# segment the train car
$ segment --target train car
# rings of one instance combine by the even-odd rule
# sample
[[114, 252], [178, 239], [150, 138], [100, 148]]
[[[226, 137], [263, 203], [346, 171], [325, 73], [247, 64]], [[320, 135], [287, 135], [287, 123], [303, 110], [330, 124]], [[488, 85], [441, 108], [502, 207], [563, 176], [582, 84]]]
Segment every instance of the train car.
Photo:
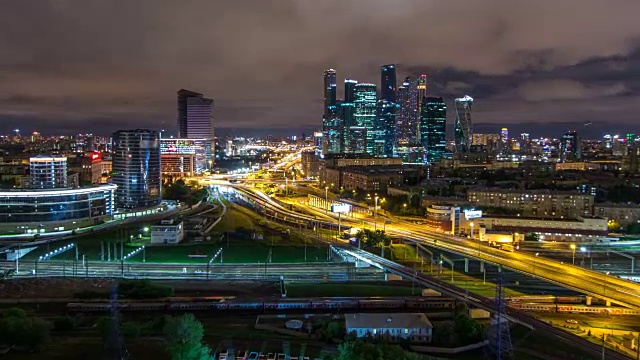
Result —
[[558, 296], [556, 297], [556, 301], [557, 303], [568, 304], [581, 304], [585, 302], [585, 300], [584, 296]]
[[451, 310], [455, 308], [455, 301], [450, 299], [446, 299], [430, 300], [427, 301], [423, 300], [414, 300], [408, 299], [410, 300], [406, 300], [406, 304], [407, 308], [412, 309], [436, 309]]
[[328, 299], [321, 299], [319, 300], [313, 300], [311, 304], [311, 309], [358, 309], [358, 300], [352, 299], [338, 299], [334, 300]]
[[359, 300], [359, 309], [397, 309], [406, 307], [406, 300], [402, 299], [385, 300], [381, 299], [380, 300], [374, 299], [376, 300]]
[[167, 309], [169, 305], [161, 302], [147, 302], [145, 303], [132, 303], [126, 304], [126, 307], [119, 308], [123, 311], [159, 311]]
[[246, 302], [248, 303], [240, 302], [229, 302], [228, 305], [227, 309], [230, 310], [264, 310], [264, 302]]
[[[108, 312], [110, 309], [110, 304], [102, 302], [104, 303], [67, 303], [67, 310], [73, 312]], [[129, 304], [124, 304], [120, 306], [120, 309], [126, 308]]]
[[311, 309], [311, 301], [301, 300], [299, 301], [286, 301], [264, 302], [264, 310], [274, 310], [297, 309]]

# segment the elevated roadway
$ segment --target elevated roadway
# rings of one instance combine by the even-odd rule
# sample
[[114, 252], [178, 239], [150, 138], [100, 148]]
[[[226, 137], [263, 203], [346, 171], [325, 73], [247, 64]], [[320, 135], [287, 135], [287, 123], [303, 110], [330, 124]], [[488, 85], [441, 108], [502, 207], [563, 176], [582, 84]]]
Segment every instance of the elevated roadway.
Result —
[[[387, 233], [393, 236], [416, 242], [455, 253], [465, 257], [504, 267], [527, 275], [539, 278], [582, 293], [591, 296], [632, 308], [640, 309], [640, 284], [598, 272], [520, 252], [510, 252], [487, 246], [478, 241], [452, 236], [427, 230], [422, 226], [404, 221], [396, 220], [385, 226]], [[294, 217], [300, 221], [312, 224], [318, 223], [335, 226], [338, 221], [325, 218], [319, 221], [318, 216], [313, 216], [297, 213], [279, 204], [268, 196], [247, 186], [233, 187], [239, 190], [283, 216]], [[372, 222], [368, 220], [353, 222], [347, 218], [343, 222], [346, 228], [350, 224], [360, 226], [363, 222], [370, 226]]]

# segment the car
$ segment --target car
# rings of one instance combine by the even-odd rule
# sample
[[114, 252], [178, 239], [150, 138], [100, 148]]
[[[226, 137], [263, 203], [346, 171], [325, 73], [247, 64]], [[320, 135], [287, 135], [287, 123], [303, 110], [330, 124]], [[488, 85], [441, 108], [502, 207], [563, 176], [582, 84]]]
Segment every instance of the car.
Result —
[[578, 324], [578, 321], [572, 319], [568, 319], [567, 318], [566, 323], [573, 324]]

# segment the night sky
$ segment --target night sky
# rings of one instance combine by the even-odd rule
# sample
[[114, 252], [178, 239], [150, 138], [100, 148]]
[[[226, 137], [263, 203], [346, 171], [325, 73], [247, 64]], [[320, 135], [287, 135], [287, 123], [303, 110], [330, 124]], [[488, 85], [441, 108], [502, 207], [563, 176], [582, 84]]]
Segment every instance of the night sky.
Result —
[[[190, 1], [186, 0], [85, 0], [63, 1], [12, 0], [1, 3], [0, 21], [0, 134], [19, 128], [22, 132], [67, 133], [91, 132], [105, 134], [120, 128], [144, 127], [176, 131], [176, 90], [187, 87], [215, 99], [214, 119], [219, 133], [252, 134], [292, 134], [321, 128], [322, 105], [322, 71], [328, 67], [338, 70], [339, 88], [344, 77], [379, 84], [379, 65], [397, 63], [399, 82], [407, 75], [425, 72], [430, 76], [429, 95], [444, 96], [450, 105], [453, 98], [468, 94], [475, 98], [473, 121], [477, 131], [497, 132], [503, 126], [537, 135], [558, 136], [570, 127], [592, 137], [611, 131], [640, 133], [640, 20], [640, 0], [217, 0]], [[594, 124], [586, 128], [582, 124], [589, 121]]]

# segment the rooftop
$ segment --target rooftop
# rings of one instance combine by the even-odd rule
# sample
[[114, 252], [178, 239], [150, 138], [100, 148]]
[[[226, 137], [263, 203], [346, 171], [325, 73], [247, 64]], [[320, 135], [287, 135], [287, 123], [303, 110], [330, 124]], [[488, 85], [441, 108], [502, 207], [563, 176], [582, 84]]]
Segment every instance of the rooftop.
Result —
[[348, 328], [432, 328], [432, 324], [423, 313], [395, 313], [391, 314], [377, 313], [359, 313], [355, 314], [345, 314], [346, 326]]

